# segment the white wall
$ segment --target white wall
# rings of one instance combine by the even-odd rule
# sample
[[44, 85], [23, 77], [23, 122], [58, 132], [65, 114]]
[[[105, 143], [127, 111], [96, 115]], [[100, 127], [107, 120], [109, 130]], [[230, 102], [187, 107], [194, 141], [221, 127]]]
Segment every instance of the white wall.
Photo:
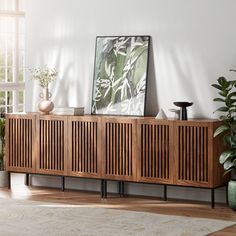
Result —
[[[53, 96], [53, 100], [56, 106], [85, 106], [86, 112], [90, 113], [95, 45], [95, 36], [100, 35], [151, 35], [153, 43], [150, 65], [151, 72], [149, 78], [147, 98], [147, 110], [149, 115], [155, 115], [161, 106], [170, 118], [172, 114], [167, 110], [174, 107], [173, 101], [181, 100], [194, 101], [194, 106], [188, 110], [191, 117], [204, 117], [213, 118], [213, 112], [218, 106], [211, 101], [216, 95], [216, 91], [210, 86], [219, 76], [236, 77], [228, 69], [236, 67], [236, 32], [234, 23], [236, 19], [236, 0], [230, 0], [128, 0], [31, 0], [26, 2], [26, 50], [26, 67], [33, 67], [47, 65], [51, 67], [56, 67], [59, 72], [58, 80], [52, 84], [51, 89]], [[28, 81], [26, 85], [26, 111], [36, 111], [39, 89], [35, 82]]]
[[[53, 99], [56, 105], [85, 106], [87, 111], [90, 111], [95, 45], [95, 35], [124, 35], [147, 34], [152, 36], [153, 44], [153, 59], [151, 63], [154, 69], [149, 79], [148, 92], [147, 97], [149, 114], [156, 114], [160, 106], [166, 111], [173, 106], [173, 101], [181, 100], [194, 101], [194, 106], [188, 110], [195, 117], [213, 117], [212, 113], [216, 107], [212, 100], [216, 93], [210, 85], [221, 75], [234, 76], [227, 71], [231, 68], [236, 68], [236, 32], [234, 24], [235, 20], [236, 4], [235, 0], [148, 0], [144, 1], [138, 0], [101, 0], [97, 1], [91, 0], [29, 0], [26, 5], [27, 35], [26, 34], [27, 58], [26, 63], [28, 67], [41, 66], [45, 64], [58, 69], [60, 73], [58, 80], [52, 85]], [[38, 89], [35, 82], [27, 83], [26, 110], [31, 111], [37, 109]]]

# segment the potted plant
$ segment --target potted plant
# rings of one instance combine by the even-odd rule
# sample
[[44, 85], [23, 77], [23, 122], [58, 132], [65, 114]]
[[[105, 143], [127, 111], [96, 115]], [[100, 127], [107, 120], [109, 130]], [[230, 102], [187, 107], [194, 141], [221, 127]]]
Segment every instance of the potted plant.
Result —
[[4, 187], [8, 186], [8, 174], [6, 170], [5, 169], [5, 136], [5, 118], [1, 116], [0, 119], [0, 187]]
[[[223, 113], [219, 118], [223, 123], [216, 129], [214, 133], [214, 137], [219, 136], [217, 135], [222, 135], [223, 141], [225, 145], [225, 151], [222, 152], [219, 158], [219, 162], [224, 166], [225, 174], [231, 171], [231, 179], [228, 184], [228, 201], [229, 205], [232, 209], [236, 210], [236, 80], [228, 80], [224, 77], [219, 77], [216, 84], [211, 85], [218, 90], [220, 97], [214, 99], [213, 101], [221, 103], [221, 106], [215, 111]], [[235, 70], [230, 70], [233, 71]]]

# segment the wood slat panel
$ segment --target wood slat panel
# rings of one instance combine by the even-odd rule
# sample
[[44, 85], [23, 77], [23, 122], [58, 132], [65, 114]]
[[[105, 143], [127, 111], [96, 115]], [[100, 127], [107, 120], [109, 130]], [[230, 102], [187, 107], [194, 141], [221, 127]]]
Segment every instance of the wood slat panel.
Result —
[[103, 170], [103, 176], [104, 178], [120, 180], [136, 180], [136, 157], [135, 153], [136, 137], [136, 126], [135, 119], [127, 119], [123, 117], [121, 119], [113, 118], [107, 118], [103, 119], [103, 153], [104, 153], [103, 158], [103, 162], [102, 162], [105, 167]]
[[187, 123], [182, 124], [177, 122], [175, 129], [176, 133], [175, 134], [176, 155], [175, 157], [177, 161], [177, 176], [176, 183], [183, 185], [191, 185], [208, 186], [210, 185], [209, 178], [209, 171], [208, 166], [211, 159], [209, 155], [208, 137], [209, 129], [208, 125], [204, 124], [204, 123], [196, 125], [196, 124], [192, 125]]
[[172, 183], [172, 176], [171, 169], [170, 165], [174, 166], [173, 159], [171, 150], [172, 148], [172, 122], [159, 121], [152, 119], [148, 120], [144, 120], [138, 121], [137, 131], [137, 135], [139, 151], [139, 160], [138, 165], [139, 171], [138, 180], [142, 182], [170, 183]]
[[69, 135], [68, 137], [70, 145], [69, 146], [69, 165], [68, 169], [69, 175], [74, 176], [88, 177], [97, 178], [101, 175], [101, 169], [100, 167], [101, 163], [99, 162], [100, 158], [100, 152], [99, 147], [101, 138], [100, 136], [100, 121], [97, 117], [91, 118], [93, 117], [88, 117], [84, 117], [70, 118], [68, 125], [68, 131]]
[[35, 138], [34, 136], [35, 130], [35, 117], [31, 115], [27, 116], [26, 115], [18, 116], [10, 116], [8, 115], [7, 119], [6, 134], [7, 138], [6, 145], [7, 165], [6, 167], [8, 171], [27, 172], [32, 172], [35, 170], [34, 155], [32, 146]]
[[48, 116], [39, 116], [37, 122], [38, 146], [39, 148], [37, 162], [37, 173], [56, 174], [60, 175], [62, 174], [67, 175], [67, 164], [65, 161], [67, 154], [66, 139], [67, 119], [66, 117]]
[[223, 176], [223, 168], [218, 162], [218, 156], [223, 150], [221, 137], [213, 139], [213, 133], [220, 122], [209, 120], [194, 120], [184, 121], [156, 120], [152, 118], [92, 116], [83, 116], [75, 117], [47, 115], [43, 116], [33, 113], [24, 115], [7, 115], [6, 142], [7, 170], [12, 171], [75, 176], [121, 180], [171, 184], [204, 187], [216, 187], [226, 183], [228, 178]]
[[76, 121], [72, 121], [72, 146], [73, 144], [74, 148], [72, 151], [72, 163], [74, 163], [74, 165], [72, 165], [72, 172], [97, 173], [93, 170], [95, 169], [91, 166], [97, 166], [97, 150], [93, 150], [95, 145], [96, 145], [97, 141], [96, 133], [91, 132], [91, 128], [96, 130], [97, 128], [97, 123], [95, 122]]

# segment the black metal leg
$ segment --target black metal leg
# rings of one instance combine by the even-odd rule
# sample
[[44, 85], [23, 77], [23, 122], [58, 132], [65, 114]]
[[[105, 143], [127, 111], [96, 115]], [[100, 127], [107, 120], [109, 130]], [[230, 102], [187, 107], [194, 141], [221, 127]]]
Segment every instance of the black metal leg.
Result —
[[28, 186], [29, 186], [29, 181], [30, 183], [29, 178], [29, 174], [27, 172], [25, 175], [25, 185]]
[[101, 195], [101, 198], [104, 198], [104, 180], [101, 180], [101, 193], [100, 191]]
[[121, 190], [122, 194], [123, 198], [125, 195], [125, 182], [123, 180], [121, 184], [121, 189], [122, 191]]
[[64, 193], [65, 189], [65, 177], [63, 176], [61, 176], [61, 189]]
[[118, 181], [118, 193], [121, 198], [121, 181]]
[[125, 193], [124, 186], [124, 181], [118, 181], [118, 192], [120, 197], [124, 197]]
[[164, 201], [167, 201], [167, 185], [164, 185]]
[[123, 192], [123, 181], [118, 181], [118, 193], [120, 197], [122, 196]]
[[104, 180], [104, 198], [107, 198], [107, 182], [108, 181]]
[[101, 179], [101, 198], [106, 198], [107, 196], [107, 181], [103, 179], [102, 181]]
[[8, 172], [8, 189], [11, 189], [11, 172]]
[[215, 190], [213, 187], [211, 190], [211, 207], [214, 208], [215, 206]]

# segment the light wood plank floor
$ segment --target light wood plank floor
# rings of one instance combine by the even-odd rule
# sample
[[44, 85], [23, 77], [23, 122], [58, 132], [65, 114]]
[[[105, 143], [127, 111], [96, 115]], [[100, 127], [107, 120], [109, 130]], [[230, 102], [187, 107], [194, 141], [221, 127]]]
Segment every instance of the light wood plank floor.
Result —
[[[162, 199], [147, 197], [140, 197], [128, 196], [124, 198], [121, 198], [117, 195], [113, 194], [109, 194], [107, 199], [100, 199], [100, 193], [79, 191], [67, 190], [61, 193], [60, 189], [47, 188], [43, 187], [28, 187], [24, 185], [24, 175], [16, 175], [12, 174], [12, 186], [11, 190], [4, 188], [0, 189], [0, 198], [25, 199], [36, 201], [51, 202], [71, 204], [79, 204], [84, 205], [89, 204], [91, 207], [91, 204], [97, 207], [102, 207], [116, 209], [123, 209], [127, 210], [157, 213], [162, 214], [186, 216], [207, 218], [227, 220], [236, 222], [236, 212], [228, 208], [226, 204], [222, 204], [216, 203], [215, 209], [212, 210], [209, 203], [192, 201], [178, 200], [169, 200], [165, 203]], [[217, 232], [210, 235], [212, 236], [236, 236], [236, 225]]]

